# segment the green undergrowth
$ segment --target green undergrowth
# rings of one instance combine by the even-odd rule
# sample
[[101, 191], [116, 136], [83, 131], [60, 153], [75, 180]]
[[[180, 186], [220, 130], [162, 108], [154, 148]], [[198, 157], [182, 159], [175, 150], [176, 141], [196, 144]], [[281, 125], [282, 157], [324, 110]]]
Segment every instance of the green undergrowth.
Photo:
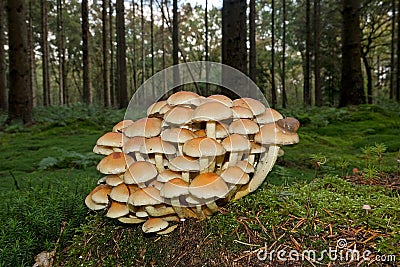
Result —
[[[307, 219], [296, 233], [286, 233], [278, 243], [286, 244], [291, 236], [306, 247], [317, 247], [311, 241], [324, 247], [332, 244], [333, 238], [323, 242], [309, 238], [326, 233], [328, 221], [337, 234], [348, 226], [355, 227], [367, 227], [364, 214], [360, 206], [368, 203], [372, 208], [367, 225], [388, 235], [376, 239], [376, 251], [383, 253], [399, 253], [399, 202], [398, 191], [368, 186], [356, 186], [337, 178], [352, 173], [353, 168], [363, 169], [367, 165], [363, 148], [383, 143], [387, 148], [382, 158], [379, 171], [376, 155], [370, 155], [370, 164], [380, 172], [396, 173], [400, 137], [400, 109], [398, 105], [373, 106], [369, 105], [343, 109], [326, 108], [283, 110], [284, 115], [298, 117], [302, 125], [299, 131], [300, 144], [284, 147], [285, 155], [279, 158], [268, 178], [268, 182], [253, 194], [228, 205], [223, 213], [204, 221], [187, 220], [171, 235], [164, 237], [143, 235], [139, 226], [127, 226], [106, 218], [103, 214], [90, 212], [84, 205], [84, 199], [101, 176], [94, 167], [100, 158], [90, 152], [98, 137], [110, 130], [115, 123], [123, 119], [123, 111], [77, 105], [72, 107], [54, 107], [35, 109], [36, 125], [26, 128], [18, 124], [6, 127], [0, 134], [0, 194], [3, 204], [0, 214], [0, 266], [32, 266], [34, 256], [43, 251], [51, 251], [57, 246], [57, 265], [72, 266], [152, 266], [234, 266], [249, 266], [241, 257], [249, 251], [267, 243], [271, 245], [275, 241], [271, 230], [275, 229], [277, 236], [286, 232], [277, 227], [293, 216]], [[317, 218], [326, 224], [317, 224], [315, 229], [311, 218], [314, 213]], [[252, 253], [250, 266], [262, 266]], [[316, 167], [316, 159], [325, 161]], [[247, 246], [242, 243], [252, 243], [255, 247]], [[329, 210], [330, 215], [322, 209]]]

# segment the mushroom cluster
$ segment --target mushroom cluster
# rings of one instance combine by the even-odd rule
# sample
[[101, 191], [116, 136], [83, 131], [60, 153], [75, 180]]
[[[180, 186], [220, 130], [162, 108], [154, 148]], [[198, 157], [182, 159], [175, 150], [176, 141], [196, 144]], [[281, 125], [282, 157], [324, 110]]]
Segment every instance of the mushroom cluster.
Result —
[[98, 139], [92, 152], [106, 156], [97, 164], [97, 169], [106, 176], [100, 179], [97, 186], [85, 199], [86, 205], [93, 210], [106, 210], [106, 216], [117, 219], [123, 223], [132, 224], [143, 223], [142, 230], [147, 233], [167, 234], [177, 227], [176, 222], [188, 217], [205, 218], [213, 214], [222, 206], [233, 200], [238, 199], [256, 190], [262, 183], [273, 166], [277, 157], [281, 153], [280, 146], [297, 143], [299, 138], [296, 132], [300, 125], [296, 119], [289, 117], [285, 118], [274, 109], [265, 107], [260, 101], [250, 98], [231, 99], [224, 95], [200, 96], [194, 92], [180, 91], [170, 96], [167, 100], [154, 103], [147, 109], [147, 117], [134, 121], [126, 119], [115, 125], [112, 130]]

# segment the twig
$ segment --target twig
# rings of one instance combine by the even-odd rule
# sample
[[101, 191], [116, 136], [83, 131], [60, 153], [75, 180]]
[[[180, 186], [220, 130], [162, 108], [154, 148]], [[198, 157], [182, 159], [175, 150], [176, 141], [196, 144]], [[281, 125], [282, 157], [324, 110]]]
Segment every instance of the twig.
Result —
[[17, 190], [20, 191], [21, 190], [18, 184], [18, 182], [15, 176], [12, 172], [13, 171], [9, 171], [9, 172], [12, 177], [14, 181], [14, 184]]

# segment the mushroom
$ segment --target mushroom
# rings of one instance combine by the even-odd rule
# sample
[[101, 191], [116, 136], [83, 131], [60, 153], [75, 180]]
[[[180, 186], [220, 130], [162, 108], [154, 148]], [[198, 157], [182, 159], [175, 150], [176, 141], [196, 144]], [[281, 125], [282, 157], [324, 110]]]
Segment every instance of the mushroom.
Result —
[[216, 204], [214, 200], [217, 198], [223, 198], [227, 194], [229, 190], [227, 185], [221, 177], [215, 173], [202, 173], [195, 177], [189, 186], [189, 190], [190, 194], [194, 196], [203, 200], [212, 213], [214, 213], [218, 210], [218, 206]]
[[128, 204], [135, 206], [135, 207], [140, 206], [144, 206], [161, 204], [162, 202], [162, 198], [161, 198], [159, 190], [153, 187], [146, 187], [144, 188], [140, 188], [131, 194], [128, 200]]
[[111, 186], [116, 186], [122, 183], [123, 183], [123, 175], [118, 175], [110, 174], [112, 175], [107, 175], [105, 180], [106, 184], [110, 185]]
[[156, 102], [149, 106], [149, 108], [147, 110], [147, 116], [150, 117], [158, 117], [162, 118], [163, 116], [160, 112], [163, 107], [167, 105], [167, 101], [166, 100], [162, 101]]
[[194, 110], [190, 108], [186, 107], [185, 107], [178, 106], [174, 107], [164, 114], [164, 122], [173, 127], [177, 127], [178, 126], [188, 128], [187, 124], [190, 123], [194, 112]]
[[133, 123], [133, 121], [128, 119], [129, 120], [123, 120], [119, 122], [115, 125], [114, 126], [112, 129], [113, 132], [123, 132], [124, 129]]
[[169, 223], [166, 221], [160, 218], [150, 218], [142, 225], [142, 229], [144, 233], [151, 233], [160, 231], [168, 227]]
[[261, 145], [254, 142], [251, 142], [251, 147], [250, 152], [248, 156], [247, 160], [249, 163], [254, 165], [256, 163], [255, 161], [256, 155], [261, 154], [266, 152], [266, 147]]
[[115, 152], [121, 152], [121, 149], [123, 145], [123, 134], [119, 132], [108, 132], [99, 138], [96, 143], [97, 146], [107, 147], [111, 147]]
[[173, 225], [169, 227], [164, 230], [160, 231], [159, 231], [155, 234], [161, 235], [165, 235], [170, 233], [174, 231], [178, 226], [178, 224], [174, 224], [176, 225]]
[[240, 134], [245, 136], [249, 138], [248, 139], [252, 140], [257, 132], [259, 132], [259, 128], [258, 124], [253, 121], [249, 119], [238, 119], [234, 121], [229, 125], [229, 132], [232, 134]]
[[187, 195], [189, 196], [186, 196], [185, 200], [188, 204], [190, 206], [194, 205], [196, 208], [196, 213], [198, 218], [202, 218], [203, 216], [202, 208], [202, 204], [204, 204], [204, 200], [203, 200], [192, 195]]
[[185, 106], [196, 106], [200, 105], [201, 101], [201, 99], [199, 95], [193, 92], [187, 91], [180, 91], [173, 94], [167, 99], [167, 103], [171, 106], [178, 106], [176, 105]]
[[110, 218], [117, 218], [122, 217], [128, 214], [129, 214], [129, 210], [126, 204], [124, 203], [123, 203], [112, 201], [110, 206], [107, 211], [106, 216]]
[[143, 155], [140, 154], [140, 148], [145, 144], [146, 138], [141, 136], [134, 136], [136, 137], [129, 138], [124, 144], [122, 148], [122, 151], [127, 154], [131, 154], [130, 153], [134, 154], [136, 161], [143, 161], [145, 160], [143, 156]]
[[255, 170], [252, 164], [251, 164], [247, 161], [244, 160], [237, 162], [235, 166], [239, 167], [240, 168], [245, 172], [248, 173], [253, 173]]
[[124, 173], [129, 165], [134, 162], [134, 159], [128, 155], [125, 154], [121, 152], [114, 152], [104, 158], [99, 162], [97, 166], [97, 170], [104, 174], [119, 174]]
[[171, 204], [173, 208], [176, 212], [179, 217], [181, 218], [185, 218], [185, 215], [182, 209], [179, 199], [180, 196], [187, 195], [189, 194], [188, 183], [180, 178], [173, 178], [165, 183], [161, 189], [160, 192], [160, 196], [171, 200]]
[[92, 193], [88, 195], [91, 195], [91, 200], [97, 204], [106, 204], [106, 206], [109, 202], [109, 195], [111, 191], [112, 188], [110, 186], [106, 185], [98, 185], [92, 192]]
[[162, 204], [158, 204], [158, 205], [149, 206], [145, 206], [145, 209], [148, 214], [153, 217], [159, 217], [169, 215], [177, 213], [176, 212], [174, 208], [170, 206], [166, 206]]
[[113, 151], [115, 150], [111, 147], [107, 146], [103, 146], [95, 145], [93, 149], [93, 153], [101, 155], [109, 155], [114, 152], [119, 152], [117, 151]]
[[[92, 210], [100, 210], [106, 208], [108, 204], [108, 196], [107, 192], [109, 193], [111, 189], [112, 188], [107, 185], [101, 184], [96, 187], [89, 193], [85, 199], [85, 203], [88, 208]], [[101, 196], [105, 195], [105, 198], [101, 197], [100, 199], [100, 195], [94, 199], [100, 200], [101, 203], [96, 202], [92, 199], [93, 193], [94, 195], [96, 193], [102, 189]]]
[[182, 147], [185, 142], [196, 137], [196, 135], [191, 131], [187, 129], [181, 128], [171, 128], [164, 130], [161, 134], [161, 139], [168, 142], [175, 143], [177, 144], [179, 153], [178, 155], [183, 155]]
[[300, 122], [296, 119], [292, 117], [287, 117], [283, 119], [280, 119], [276, 122], [277, 126], [281, 128], [283, 132], [296, 133], [300, 126]]
[[279, 112], [274, 109], [270, 108], [265, 108], [267, 109], [263, 112], [265, 113], [260, 114], [255, 117], [255, 121], [259, 124], [265, 124], [277, 121], [280, 119], [284, 118], [283, 117]]
[[174, 178], [182, 178], [180, 173], [175, 171], [169, 170], [164, 170], [164, 171], [159, 173], [157, 176], [157, 181], [162, 182], [160, 183], [165, 183]]
[[204, 99], [202, 103], [210, 102], [215, 101], [219, 102], [227, 106], [228, 107], [232, 107], [233, 103], [232, 103], [233, 101], [228, 97], [224, 95], [216, 94], [217, 95], [212, 95]]
[[117, 219], [121, 222], [127, 224], [138, 224], [146, 221], [146, 219], [142, 218], [138, 218], [138, 217], [131, 215], [127, 215], [129, 216], [120, 217]]
[[200, 172], [213, 172], [215, 168], [215, 157], [225, 154], [225, 150], [223, 146], [214, 139], [206, 137], [199, 137], [190, 140], [185, 143], [183, 147], [183, 151], [186, 155], [199, 158], [200, 168]]
[[196, 172], [200, 171], [200, 165], [199, 160], [188, 156], [178, 156], [169, 161], [169, 165], [168, 166], [170, 170], [174, 171], [178, 171], [182, 172], [182, 179], [188, 182], [189, 182], [190, 176], [190, 172]]
[[168, 142], [161, 139], [161, 137], [157, 136], [158, 137], [153, 137], [145, 140], [145, 144], [140, 148], [140, 152], [143, 154], [154, 154], [155, 164], [158, 171], [160, 172], [164, 171], [164, 159], [163, 154], [170, 155], [176, 154], [176, 150], [174, 146]]
[[227, 200], [231, 200], [230, 199], [236, 191], [238, 187], [238, 185], [243, 185], [248, 183], [250, 179], [249, 175], [240, 168], [236, 166], [231, 166], [226, 169], [220, 174], [221, 178], [227, 183], [230, 190], [226, 197]]
[[120, 184], [112, 188], [109, 196], [112, 200], [120, 202], [124, 202], [126, 203], [128, 201], [130, 193], [127, 185], [123, 183]]
[[161, 131], [161, 126], [162, 120], [158, 118], [143, 118], [136, 121], [132, 124], [126, 128], [124, 132], [127, 137], [142, 136], [148, 138], [159, 135]]
[[234, 106], [231, 108], [232, 112], [233, 116], [232, 116], [234, 120], [237, 119], [251, 119], [253, 118], [253, 114], [251, 110], [245, 107], [239, 106]]
[[191, 119], [195, 122], [206, 122], [206, 131], [207, 137], [215, 139], [216, 123], [218, 121], [229, 119], [232, 117], [232, 110], [225, 105], [219, 102], [209, 102], [203, 104], [199, 106], [194, 110], [193, 119]]
[[259, 101], [255, 99], [249, 98], [238, 98], [240, 99], [235, 99], [233, 102], [233, 106], [239, 106], [244, 107], [250, 109], [255, 116], [259, 115], [265, 112], [266, 108], [265, 108], [264, 104]]
[[136, 184], [140, 187], [144, 187], [145, 183], [150, 181], [156, 177], [158, 173], [156, 168], [152, 163], [144, 161], [139, 161], [130, 165], [128, 169], [124, 174], [124, 180], [125, 184]]
[[231, 135], [224, 139], [221, 143], [225, 149], [225, 150], [230, 152], [229, 159], [229, 161], [225, 163], [222, 169], [225, 169], [226, 167], [235, 165], [241, 158], [243, 154], [245, 151], [249, 151], [251, 147], [250, 141], [246, 138], [241, 135], [237, 134], [231, 134]]

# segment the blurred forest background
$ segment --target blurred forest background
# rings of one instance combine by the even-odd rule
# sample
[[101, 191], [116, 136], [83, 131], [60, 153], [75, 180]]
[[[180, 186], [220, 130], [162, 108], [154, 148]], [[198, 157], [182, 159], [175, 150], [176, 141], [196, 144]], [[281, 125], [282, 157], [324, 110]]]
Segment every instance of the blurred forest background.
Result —
[[[377, 103], [388, 100], [400, 101], [400, 1], [390, 0], [349, 0], [337, 1], [315, 0], [301, 0], [221, 1], [221, 6], [212, 5], [206, 0], [197, 2], [180, 0], [149, 0], [115, 1], [17, 0], [9, 1], [1, 0], [0, 11], [0, 108], [9, 112], [8, 121], [22, 117], [25, 123], [33, 122], [32, 106], [69, 105], [79, 102], [110, 107], [124, 108], [139, 86], [155, 73], [174, 64], [200, 60], [220, 62], [234, 67], [249, 75], [264, 92], [270, 105], [277, 108], [302, 104], [306, 106], [343, 106], [365, 103]], [[145, 94], [158, 95], [157, 88]], [[22, 53], [20, 57], [12, 55]]]

